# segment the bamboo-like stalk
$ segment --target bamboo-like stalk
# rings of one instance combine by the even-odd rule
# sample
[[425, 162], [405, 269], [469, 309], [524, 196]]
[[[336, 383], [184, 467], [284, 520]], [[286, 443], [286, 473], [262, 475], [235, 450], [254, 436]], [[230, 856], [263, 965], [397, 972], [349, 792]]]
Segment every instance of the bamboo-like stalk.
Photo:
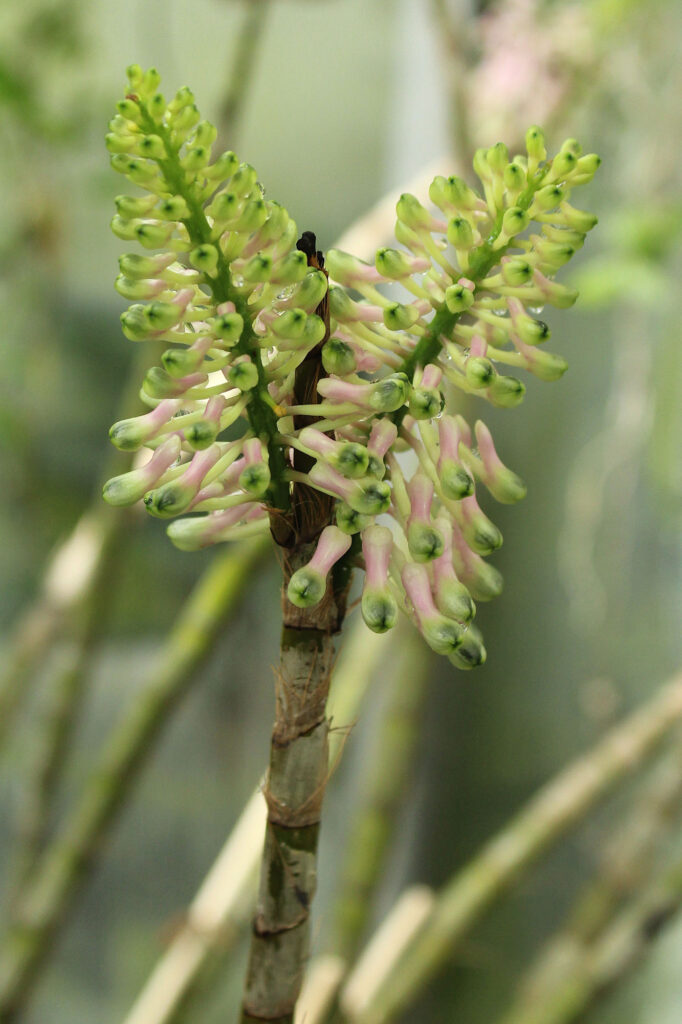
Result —
[[383, 1024], [396, 1018], [421, 992], [451, 953], [453, 947], [488, 908], [537, 857], [582, 817], [620, 781], [636, 770], [682, 720], [682, 676], [676, 676], [646, 704], [613, 729], [590, 751], [575, 761], [541, 789], [501, 832], [484, 846], [481, 852], [440, 891], [431, 914], [397, 963], [379, 983], [374, 997], [361, 1013], [349, 1019], [355, 1024]]
[[171, 711], [187, 690], [195, 672], [236, 603], [266, 545], [260, 539], [229, 550], [214, 561], [194, 589], [163, 648], [157, 668], [111, 736], [74, 809], [69, 813], [53, 843], [45, 851], [16, 901], [15, 917], [0, 948], [0, 1022], [12, 1022], [23, 1006], [42, 962], [46, 959], [58, 929], [102, 847], [103, 839], [153, 748], [154, 743]]
[[351, 964], [358, 951], [371, 914], [375, 892], [382, 876], [395, 825], [409, 780], [420, 733], [422, 707], [427, 689], [428, 656], [420, 637], [411, 629], [406, 633], [401, 646], [401, 657], [394, 674], [367, 770], [363, 775], [364, 791], [359, 797], [360, 805], [349, 836], [344, 867], [335, 909], [335, 928], [330, 948]]
[[598, 941], [627, 897], [633, 898], [649, 879], [663, 840], [675, 824], [682, 805], [682, 744], [678, 741], [662, 757], [653, 774], [642, 786], [633, 806], [628, 809], [624, 820], [616, 830], [600, 857], [600, 870], [587, 884], [569, 913], [567, 920], [550, 940], [543, 944], [536, 960], [524, 974], [518, 996], [499, 1024], [519, 1024], [534, 1017], [538, 1008], [554, 1000], [554, 995], [579, 967], [591, 945]]
[[589, 944], [572, 968], [542, 1000], [531, 1007], [525, 1007], [520, 1014], [507, 1018], [515, 1024], [568, 1024], [580, 1018], [621, 980], [630, 975], [633, 969], [650, 951], [653, 943], [682, 910], [682, 862], [678, 862], [646, 887], [644, 892], [629, 903], [595, 942]]
[[[211, 971], [217, 960], [222, 963], [233, 947], [246, 916], [251, 914], [256, 901], [258, 866], [262, 851], [267, 808], [259, 789], [248, 803], [216, 861], [209, 871], [189, 909], [182, 926], [159, 961], [123, 1024], [178, 1024], [178, 1020], [189, 1020], [197, 983], [201, 989], [206, 970]], [[359, 618], [350, 631], [340, 656], [327, 709], [332, 728], [329, 737], [329, 772], [334, 770], [347, 736], [347, 728], [352, 725], [370, 683], [395, 643], [394, 637], [370, 633]]]

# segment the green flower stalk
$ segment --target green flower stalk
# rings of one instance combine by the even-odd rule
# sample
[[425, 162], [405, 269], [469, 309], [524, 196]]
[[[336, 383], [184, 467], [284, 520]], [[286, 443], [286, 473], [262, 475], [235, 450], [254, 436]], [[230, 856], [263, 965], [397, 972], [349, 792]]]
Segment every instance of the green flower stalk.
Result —
[[107, 139], [113, 166], [144, 194], [118, 197], [112, 228], [119, 238], [138, 242], [146, 252], [122, 256], [116, 287], [132, 303], [121, 319], [123, 333], [134, 342], [162, 340], [169, 346], [141, 384], [148, 413], [113, 425], [111, 441], [126, 451], [148, 450], [151, 456], [105, 486], [104, 499], [117, 506], [143, 500], [150, 514], [173, 521], [167, 533], [185, 551], [269, 531], [284, 555], [283, 638], [268, 784], [269, 828], [242, 1019], [291, 1021], [308, 951], [308, 917], [315, 886], [315, 851], [328, 764], [325, 706], [333, 657], [332, 635], [341, 628], [353, 566], [367, 570], [361, 610], [367, 627], [381, 633], [394, 627], [402, 608], [431, 647], [463, 670], [484, 663], [485, 647], [474, 625], [475, 603], [501, 593], [502, 577], [484, 558], [500, 546], [503, 537], [479, 505], [479, 484], [500, 502], [516, 502], [526, 494], [522, 480], [503, 463], [483, 422], [472, 431], [460, 414], [444, 414], [445, 388], [510, 409], [521, 403], [526, 389], [517, 371], [554, 381], [567, 369], [564, 360], [541, 347], [551, 334], [537, 307], [570, 307], [577, 293], [556, 280], [557, 272], [581, 245], [597, 219], [571, 205], [572, 190], [590, 180], [600, 162], [571, 139], [549, 160], [540, 128], [529, 129], [525, 154], [511, 159], [503, 143], [475, 153], [482, 196], [457, 177], [435, 177], [430, 189], [431, 209], [407, 193], [397, 201], [396, 247], [380, 248], [373, 266], [337, 249], [321, 255], [312, 232], [299, 233], [286, 209], [266, 197], [255, 170], [232, 153], [212, 154], [217, 130], [201, 117], [188, 88], [166, 103], [155, 71], [134, 66]]

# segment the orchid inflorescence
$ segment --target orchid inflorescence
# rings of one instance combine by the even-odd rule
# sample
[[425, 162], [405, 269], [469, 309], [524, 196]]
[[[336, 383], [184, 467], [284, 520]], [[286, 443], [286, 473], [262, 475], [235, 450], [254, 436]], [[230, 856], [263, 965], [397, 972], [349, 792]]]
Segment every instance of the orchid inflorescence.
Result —
[[[266, 198], [253, 168], [229, 152], [211, 157], [217, 129], [201, 119], [191, 92], [183, 87], [168, 104], [159, 92], [159, 74], [133, 66], [128, 71], [129, 87], [106, 136], [114, 168], [144, 190], [142, 197], [119, 196], [112, 228], [121, 239], [139, 241], [148, 253], [123, 255], [115, 287], [134, 304], [121, 317], [124, 334], [133, 341], [162, 340], [172, 343], [144, 379], [141, 395], [150, 412], [112, 426], [111, 441], [122, 450], [152, 449], [148, 461], [105, 484], [104, 497], [115, 506], [143, 500], [149, 512], [163, 518], [192, 513], [169, 524], [168, 534], [183, 551], [267, 531], [277, 515], [289, 512], [294, 487], [303, 485], [334, 499], [332, 519], [320, 525], [315, 553], [290, 579], [287, 596], [293, 604], [309, 608], [323, 599], [331, 569], [345, 557], [366, 569], [361, 606], [366, 625], [380, 633], [394, 626], [400, 608], [414, 620], [429, 645], [462, 669], [483, 663], [486, 651], [472, 622], [474, 603], [500, 594], [502, 576], [483, 559], [502, 544], [501, 535], [477, 503], [477, 482], [503, 503], [524, 497], [525, 484], [499, 460], [489, 429], [479, 420], [472, 431], [461, 415], [444, 413], [444, 384], [504, 408], [519, 404], [526, 387], [504, 369], [524, 369], [543, 380], [557, 380], [567, 368], [563, 359], [539, 347], [551, 334], [536, 307], [570, 307], [577, 293], [553, 278], [579, 247], [597, 218], [570, 205], [570, 190], [591, 180], [600, 162], [571, 139], [548, 161], [540, 128], [529, 129], [526, 156], [510, 157], [503, 143], [476, 152], [473, 166], [483, 185], [482, 197], [458, 177], [436, 177], [429, 188], [433, 212], [408, 193], [397, 202], [396, 248], [379, 248], [374, 266], [337, 249], [311, 259], [310, 237], [301, 245], [295, 223], [282, 206]], [[302, 403], [295, 390], [298, 369], [314, 355], [320, 363], [315, 400]], [[304, 453], [308, 469], [302, 472], [295, 453]]]

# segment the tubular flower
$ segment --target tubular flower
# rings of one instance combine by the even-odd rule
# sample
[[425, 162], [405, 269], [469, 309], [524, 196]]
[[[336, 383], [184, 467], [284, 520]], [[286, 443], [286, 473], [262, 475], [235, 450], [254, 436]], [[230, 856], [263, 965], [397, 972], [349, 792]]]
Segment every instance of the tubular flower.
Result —
[[[146, 252], [121, 257], [117, 290], [133, 303], [121, 317], [123, 332], [131, 341], [165, 340], [170, 346], [143, 380], [141, 396], [150, 411], [112, 426], [111, 441], [123, 450], [150, 449], [149, 461], [105, 485], [105, 499], [118, 506], [142, 499], [151, 513], [165, 518], [192, 513], [168, 526], [171, 539], [185, 551], [266, 530], [290, 512], [298, 486], [318, 492], [326, 518], [306, 541], [318, 541], [314, 556], [290, 578], [289, 600], [304, 608], [323, 600], [331, 567], [344, 559], [367, 569], [361, 610], [369, 628], [382, 632], [395, 625], [398, 607], [411, 617], [430, 646], [464, 669], [485, 661], [483, 642], [471, 624], [476, 600], [489, 600], [503, 588], [500, 574], [484, 560], [503, 540], [479, 504], [478, 483], [501, 503], [522, 499], [525, 485], [501, 460], [487, 427], [478, 420], [473, 433], [460, 414], [446, 414], [444, 387], [508, 408], [521, 403], [526, 387], [514, 373], [522, 369], [545, 381], [559, 378], [567, 364], [541, 347], [551, 334], [537, 309], [547, 304], [563, 309], [575, 302], [576, 292], [554, 280], [597, 219], [570, 204], [572, 189], [590, 180], [600, 162], [569, 139], [554, 159], [547, 159], [541, 130], [527, 132], [527, 155], [510, 158], [503, 144], [477, 151], [473, 165], [483, 185], [480, 195], [457, 177], [435, 177], [430, 189], [431, 209], [407, 193], [397, 201], [396, 247], [380, 248], [372, 265], [333, 248], [323, 260], [310, 233], [299, 234], [286, 209], [265, 197], [254, 170], [230, 152], [212, 155], [216, 129], [201, 119], [190, 91], [182, 88], [168, 104], [159, 92], [158, 74], [134, 66], [107, 139], [113, 165], [145, 194], [119, 197], [112, 228], [121, 239], [138, 241]], [[374, 522], [378, 515], [390, 515], [392, 527]]]

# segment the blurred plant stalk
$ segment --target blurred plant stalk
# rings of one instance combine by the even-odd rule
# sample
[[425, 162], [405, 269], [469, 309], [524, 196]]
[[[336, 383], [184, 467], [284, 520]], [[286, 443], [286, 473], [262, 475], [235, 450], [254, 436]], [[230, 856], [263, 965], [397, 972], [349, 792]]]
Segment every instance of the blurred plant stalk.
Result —
[[66, 817], [53, 840], [38, 861], [15, 900], [15, 913], [0, 950], [0, 1021], [12, 1021], [20, 1011], [69, 907], [94, 863], [104, 837], [152, 751], [161, 728], [190, 685], [199, 666], [211, 650], [268, 544], [255, 539], [217, 557], [193, 590], [163, 648], [155, 671], [143, 686], [125, 716], [112, 733], [73, 810]]
[[[561, 1006], [567, 1014], [573, 1001], [569, 993], [582, 989], [587, 964], [598, 959], [596, 951], [609, 945], [608, 934], [619, 927], [616, 922], [627, 919], [627, 914], [619, 915], [627, 901], [633, 906], [639, 901], [639, 894], [656, 885], [660, 849], [671, 830], [677, 825], [682, 805], [682, 736], [678, 735], [656, 765], [650, 778], [643, 782], [632, 806], [626, 812], [625, 819], [602, 851], [600, 871], [585, 887], [572, 908], [564, 925], [543, 945], [536, 959], [521, 980], [518, 996], [511, 1008], [500, 1020], [500, 1024], [537, 1024], [558, 1020], [573, 1020], [574, 1016], [555, 1017]], [[574, 1007], [576, 1015], [586, 1007], [587, 992]], [[600, 990], [595, 986], [589, 994], [595, 997]], [[562, 993], [567, 993], [567, 1002], [562, 1001]]]
[[[660, 690], [650, 701], [608, 732], [593, 749], [575, 761], [541, 789], [496, 837], [489, 841], [472, 861], [438, 892], [432, 909], [404, 948], [396, 928], [394, 934], [397, 956], [385, 960], [383, 973], [375, 970], [370, 987], [350, 1005], [345, 1004], [343, 991], [340, 1000], [345, 1020], [354, 1024], [387, 1024], [412, 1004], [451, 954], [454, 947], [487, 910], [535, 860], [573, 825], [584, 817], [613, 787], [639, 769], [682, 720], [682, 676], [677, 676]], [[352, 974], [344, 991], [353, 990]], [[354, 969], [359, 972], [362, 967], [362, 956]]]

